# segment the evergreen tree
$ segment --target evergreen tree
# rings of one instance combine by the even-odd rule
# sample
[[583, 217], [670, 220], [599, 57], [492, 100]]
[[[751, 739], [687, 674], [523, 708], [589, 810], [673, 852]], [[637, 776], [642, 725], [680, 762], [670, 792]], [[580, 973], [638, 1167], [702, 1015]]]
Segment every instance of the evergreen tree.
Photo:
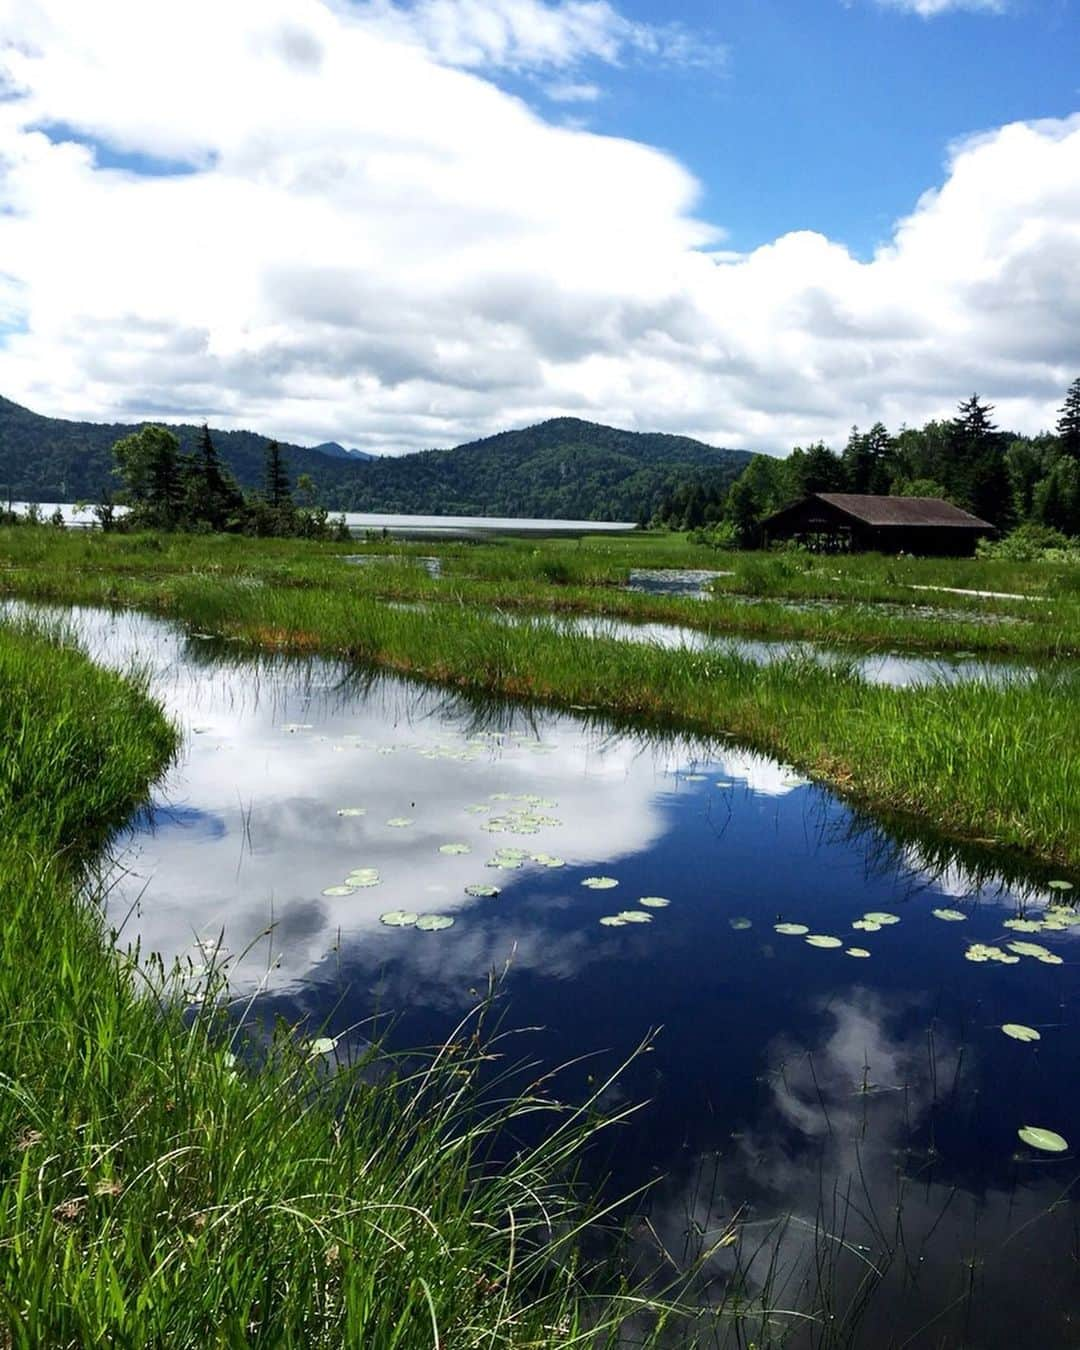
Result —
[[116, 442], [113, 447], [115, 470], [124, 482], [126, 495], [135, 523], [166, 529], [174, 529], [181, 517], [183, 501], [183, 484], [178, 440], [173, 432], [161, 426], [144, 426], [138, 431]]
[[1074, 460], [1080, 461], [1080, 377], [1071, 384], [1061, 411], [1056, 429], [1061, 453]]
[[242, 495], [235, 481], [222, 464], [217, 454], [207, 425], [203, 423], [200, 433], [195, 454], [191, 459], [187, 475], [189, 492], [188, 511], [193, 522], [204, 522], [216, 531], [222, 531], [236, 523], [243, 512], [244, 504]]
[[293, 506], [287, 468], [278, 443], [272, 440], [266, 447], [264, 475], [264, 494], [269, 505], [276, 509]]

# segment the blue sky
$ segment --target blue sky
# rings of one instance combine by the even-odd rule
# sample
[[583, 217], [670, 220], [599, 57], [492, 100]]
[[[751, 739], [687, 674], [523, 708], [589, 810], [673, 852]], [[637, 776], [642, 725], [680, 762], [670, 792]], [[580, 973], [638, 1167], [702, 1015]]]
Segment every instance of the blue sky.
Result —
[[[1012, 0], [1000, 11], [954, 9], [929, 18], [867, 0], [678, 0], [669, 4], [632, 0], [620, 7], [630, 18], [661, 24], [675, 20], [727, 47], [725, 69], [654, 68], [636, 61], [617, 71], [592, 63], [582, 72], [602, 90], [600, 98], [579, 108], [594, 129], [666, 147], [691, 169], [704, 185], [703, 215], [729, 229], [732, 248], [748, 250], [790, 230], [817, 229], [866, 257], [939, 178], [947, 147], [954, 139], [1014, 121], [1064, 117], [1080, 107], [1080, 8], [1075, 0]], [[515, 85], [529, 96], [527, 81]]]
[[1080, 359], [1080, 0], [473, 0], [191, 0], [172, 8], [117, 0], [0, 0], [0, 393], [50, 414], [129, 421], [158, 411], [312, 443], [331, 439], [385, 453], [452, 444], [562, 414], [778, 453], [816, 439], [842, 444], [852, 423], [912, 424], [948, 414], [975, 389], [996, 404], [1001, 424], [1031, 433], [1051, 425]]

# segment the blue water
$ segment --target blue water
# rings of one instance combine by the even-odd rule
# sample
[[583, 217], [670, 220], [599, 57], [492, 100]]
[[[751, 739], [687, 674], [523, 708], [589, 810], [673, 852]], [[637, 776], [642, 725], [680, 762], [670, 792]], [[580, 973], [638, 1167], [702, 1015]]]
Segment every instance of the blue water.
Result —
[[[974, 852], [961, 857], [866, 819], [784, 767], [725, 742], [685, 742], [522, 707], [470, 705], [445, 693], [320, 662], [239, 661], [225, 644], [188, 639], [155, 620], [82, 613], [86, 642], [106, 660], [149, 660], [156, 691], [189, 733], [182, 761], [158, 788], [153, 816], [119, 842], [110, 916], [131, 915], [119, 940], [199, 963], [219, 934], [236, 993], [258, 992], [254, 1014], [303, 1020], [348, 1044], [371, 1035], [370, 1016], [393, 1013], [395, 1045], [433, 1043], [447, 1034], [498, 970], [508, 1026], [533, 1027], [516, 1050], [551, 1066], [591, 1055], [556, 1077], [555, 1090], [578, 1100], [650, 1035], [653, 1045], [626, 1068], [605, 1103], [647, 1102], [591, 1164], [613, 1195], [661, 1178], [638, 1210], [680, 1262], [734, 1221], [739, 1237], [707, 1263], [718, 1288], [738, 1270], [752, 1296], [775, 1271], [773, 1298], [806, 1318], [778, 1317], [759, 1345], [788, 1327], [802, 1345], [1044, 1347], [1075, 1344], [1077, 1154], [1034, 1153], [1017, 1139], [1019, 1127], [1039, 1124], [1080, 1145], [1080, 1087], [1076, 1076], [1078, 926], [1033, 934], [1002, 927], [1014, 915], [1051, 912], [1050, 874], [1001, 876]], [[975, 963], [964, 958], [970, 943], [1038, 942], [1063, 962]], [[499, 870], [484, 865], [501, 846], [555, 855], [566, 865]], [[396, 908], [453, 918], [445, 932], [386, 927], [379, 916]], [[342, 897], [322, 894], [358, 866], [378, 868], [380, 884]], [[670, 899], [646, 924], [600, 925], [649, 895]], [[832, 1322], [806, 1282], [824, 1254], [836, 1303]], [[801, 923], [844, 944], [827, 950], [773, 930], [777, 922]], [[858, 1319], [848, 1315], [861, 1280], [873, 1272], [874, 1294]], [[1025, 1045], [1001, 1033], [1004, 1022], [1035, 1027], [1042, 1039]], [[899, 919], [871, 933], [850, 925], [875, 910]], [[489, 832], [492, 817], [531, 827], [537, 833]], [[641, 1261], [656, 1255], [653, 1237], [637, 1224]], [[502, 888], [494, 900], [465, 894], [475, 882]], [[959, 923], [933, 917], [935, 907], [963, 911]], [[581, 883], [600, 875], [619, 884], [599, 891]], [[444, 843], [468, 844], [469, 854], [444, 855]]]

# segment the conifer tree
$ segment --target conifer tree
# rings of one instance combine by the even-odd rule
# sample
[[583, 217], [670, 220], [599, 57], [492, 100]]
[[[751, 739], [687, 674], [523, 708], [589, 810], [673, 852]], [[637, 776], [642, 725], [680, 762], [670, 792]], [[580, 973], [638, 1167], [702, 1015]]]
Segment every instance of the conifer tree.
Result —
[[264, 495], [269, 505], [276, 509], [293, 506], [287, 468], [278, 443], [272, 440], [266, 447], [264, 474]]
[[1080, 462], [1080, 377], [1071, 384], [1062, 407], [1056, 429], [1061, 453]]

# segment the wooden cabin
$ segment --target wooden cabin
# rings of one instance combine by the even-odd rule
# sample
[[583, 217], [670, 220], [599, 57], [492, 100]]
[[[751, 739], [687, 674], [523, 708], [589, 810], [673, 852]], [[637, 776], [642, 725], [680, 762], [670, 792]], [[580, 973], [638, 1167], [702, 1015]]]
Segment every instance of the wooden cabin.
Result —
[[978, 539], [994, 533], [993, 525], [941, 499], [842, 493], [814, 493], [768, 517], [760, 523], [764, 545], [792, 539], [810, 549], [823, 552], [862, 551], [937, 556], [972, 556]]

